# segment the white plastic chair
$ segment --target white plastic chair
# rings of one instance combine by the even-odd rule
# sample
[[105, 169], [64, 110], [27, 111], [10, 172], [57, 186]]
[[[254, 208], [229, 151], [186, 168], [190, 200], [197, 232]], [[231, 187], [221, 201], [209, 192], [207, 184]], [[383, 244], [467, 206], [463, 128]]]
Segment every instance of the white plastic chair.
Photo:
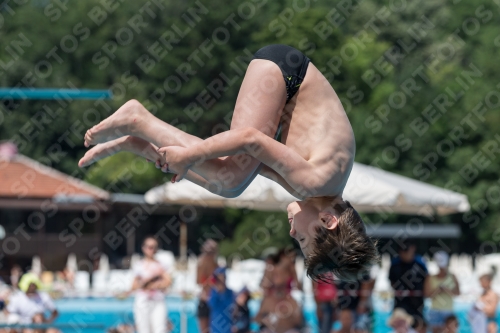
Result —
[[89, 278], [90, 276], [88, 272], [86, 271], [77, 271], [75, 274], [74, 281], [74, 285], [75, 291], [85, 293], [89, 291], [90, 286], [90, 282]]
[[92, 290], [95, 292], [100, 293], [104, 293], [110, 290], [107, 289], [108, 286], [108, 281], [109, 275], [108, 277], [108, 272], [98, 270], [92, 273]]
[[134, 277], [133, 275], [133, 271], [129, 270], [111, 270], [109, 274], [109, 278], [107, 282], [108, 285], [107, 290], [113, 292], [123, 292], [127, 291], [131, 289]]

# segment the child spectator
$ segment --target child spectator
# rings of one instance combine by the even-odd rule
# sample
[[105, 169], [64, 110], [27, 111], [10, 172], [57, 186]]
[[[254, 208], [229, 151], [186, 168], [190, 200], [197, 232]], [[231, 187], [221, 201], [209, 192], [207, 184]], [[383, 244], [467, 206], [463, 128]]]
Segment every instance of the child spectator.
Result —
[[247, 288], [243, 288], [237, 296], [233, 314], [233, 322], [232, 333], [246, 333], [250, 332], [250, 312], [248, 307], [248, 303], [250, 299], [250, 293]]
[[457, 317], [454, 315], [450, 315], [445, 319], [444, 328], [444, 332], [442, 333], [458, 333], [458, 329], [459, 325]]
[[388, 321], [388, 325], [394, 329], [389, 333], [418, 333], [411, 327], [414, 323], [414, 318], [410, 315], [402, 308], [395, 308], [391, 316]]
[[[416, 330], [417, 333], [428, 333], [428, 325], [426, 321], [423, 321], [421, 324]], [[442, 333], [441, 331], [440, 333]]]

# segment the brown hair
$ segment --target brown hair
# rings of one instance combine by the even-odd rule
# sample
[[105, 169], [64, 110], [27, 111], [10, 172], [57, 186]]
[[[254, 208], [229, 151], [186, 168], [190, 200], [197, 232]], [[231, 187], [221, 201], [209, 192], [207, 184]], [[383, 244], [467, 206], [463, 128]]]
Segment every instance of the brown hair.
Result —
[[314, 241], [314, 251], [306, 258], [307, 274], [312, 280], [316, 281], [320, 280], [325, 281], [331, 280], [326, 273], [331, 272], [337, 277], [342, 280], [349, 281], [354, 281], [362, 277], [359, 275], [366, 272], [381, 259], [376, 246], [376, 242], [367, 236], [364, 224], [360, 216], [348, 201], [345, 201], [345, 205], [335, 205], [334, 209], [340, 213], [338, 225], [334, 230], [330, 230], [320, 227], [317, 230], [317, 235]]
[[492, 281], [494, 277], [494, 273], [484, 273], [486, 274], [482, 274], [479, 278], [480, 279], [485, 279], [489, 281], [490, 282]]
[[455, 321], [458, 323], [458, 318], [454, 315], [453, 314], [448, 316], [445, 319], [445, 325], [448, 325], [450, 322]]

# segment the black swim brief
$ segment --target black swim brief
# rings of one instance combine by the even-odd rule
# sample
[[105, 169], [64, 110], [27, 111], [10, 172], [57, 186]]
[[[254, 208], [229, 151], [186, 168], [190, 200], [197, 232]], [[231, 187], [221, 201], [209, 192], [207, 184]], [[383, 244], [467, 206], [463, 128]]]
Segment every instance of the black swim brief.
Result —
[[210, 315], [210, 310], [209, 306], [207, 302], [200, 299], [198, 304], [197, 313], [197, 317], [200, 318], [208, 318]]
[[264, 47], [255, 52], [253, 59], [262, 59], [269, 60], [277, 64], [281, 71], [285, 80], [287, 96], [286, 102], [288, 103], [293, 96], [295, 95], [304, 79], [310, 59], [297, 49], [286, 45], [276, 44], [272, 44]]

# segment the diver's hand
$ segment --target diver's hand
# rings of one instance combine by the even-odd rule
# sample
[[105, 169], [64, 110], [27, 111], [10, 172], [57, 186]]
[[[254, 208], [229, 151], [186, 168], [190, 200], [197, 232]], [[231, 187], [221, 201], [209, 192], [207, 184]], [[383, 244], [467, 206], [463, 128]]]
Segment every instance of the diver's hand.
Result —
[[177, 146], [171, 146], [167, 147], [163, 147], [158, 149], [158, 153], [162, 156], [165, 163], [160, 167], [163, 172], [173, 173], [175, 174], [171, 181], [173, 183], [178, 182], [183, 179], [192, 164], [191, 162], [186, 148]]

